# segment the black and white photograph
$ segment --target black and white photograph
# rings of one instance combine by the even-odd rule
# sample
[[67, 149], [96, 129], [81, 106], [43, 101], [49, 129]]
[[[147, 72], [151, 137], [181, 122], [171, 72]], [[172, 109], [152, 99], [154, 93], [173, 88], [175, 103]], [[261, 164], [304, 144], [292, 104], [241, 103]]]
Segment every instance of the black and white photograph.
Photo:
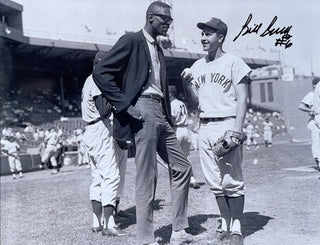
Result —
[[4, 245], [98, 245], [316, 245], [320, 243], [320, 2], [316, 0], [43, 0], [0, 0], [0, 195], [0, 243]]

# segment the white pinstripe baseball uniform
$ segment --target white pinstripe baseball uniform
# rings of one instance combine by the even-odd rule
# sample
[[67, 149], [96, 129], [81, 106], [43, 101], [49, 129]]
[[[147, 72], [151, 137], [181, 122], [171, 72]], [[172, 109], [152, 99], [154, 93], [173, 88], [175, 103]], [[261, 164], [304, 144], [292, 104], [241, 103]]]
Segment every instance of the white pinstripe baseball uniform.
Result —
[[[233, 196], [244, 195], [244, 186], [241, 167], [242, 157], [242, 146], [237, 148], [218, 161], [212, 150], [214, 144], [218, 138], [222, 137], [225, 131], [232, 129], [235, 123], [237, 100], [235, 91], [235, 87], [248, 73], [250, 69], [243, 61], [242, 59], [226, 52], [223, 56], [212, 61], [208, 61], [206, 57], [200, 59], [195, 62], [190, 69], [193, 77], [192, 85], [198, 94], [199, 100], [199, 115], [201, 123], [199, 131], [199, 141], [200, 159], [203, 172], [207, 182], [210, 186], [216, 196], [222, 195]], [[216, 118], [223, 118], [220, 120], [210, 120]]]

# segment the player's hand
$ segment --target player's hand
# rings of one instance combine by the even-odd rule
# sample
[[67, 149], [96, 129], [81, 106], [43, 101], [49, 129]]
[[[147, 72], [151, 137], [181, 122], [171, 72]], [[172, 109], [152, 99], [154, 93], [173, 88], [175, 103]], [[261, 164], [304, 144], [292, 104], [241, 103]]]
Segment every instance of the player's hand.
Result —
[[128, 114], [133, 118], [140, 121], [143, 121], [143, 118], [141, 112], [131, 105], [129, 107], [128, 106], [126, 110], [127, 114]]
[[184, 83], [187, 84], [191, 83], [191, 82], [193, 79], [192, 73], [190, 69], [191, 68], [186, 68], [182, 71], [181, 76], [181, 77]]
[[128, 148], [128, 143], [126, 141], [116, 140], [117, 143], [119, 147], [123, 150], [127, 150]]

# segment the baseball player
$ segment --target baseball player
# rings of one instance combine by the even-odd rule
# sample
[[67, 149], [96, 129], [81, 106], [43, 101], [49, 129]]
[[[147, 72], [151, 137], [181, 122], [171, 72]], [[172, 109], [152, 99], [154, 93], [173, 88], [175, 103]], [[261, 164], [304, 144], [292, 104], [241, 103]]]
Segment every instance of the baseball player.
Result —
[[89, 160], [89, 156], [86, 148], [84, 143], [83, 136], [84, 133], [82, 129], [78, 129], [75, 131], [76, 135], [76, 139], [78, 151], [78, 168], [81, 169], [82, 165], [86, 165], [88, 169], [89, 167], [90, 169]]
[[320, 111], [320, 82], [319, 84], [320, 78], [316, 78], [317, 84], [315, 88], [315, 95], [313, 105], [314, 105], [315, 121], [317, 126], [319, 127], [320, 125], [319, 117]]
[[250, 150], [250, 145], [253, 144], [254, 144], [257, 150], [260, 147], [257, 144], [257, 142], [255, 138], [255, 130], [254, 126], [249, 119], [247, 122], [247, 124], [244, 130], [247, 136], [247, 143], [246, 141], [247, 145], [246, 150]]
[[316, 125], [315, 121], [315, 117], [316, 113], [315, 111], [317, 107], [318, 106], [313, 104], [317, 104], [316, 100], [316, 96], [315, 89], [320, 80], [320, 78], [318, 77], [317, 77], [312, 80], [312, 91], [309, 92], [301, 101], [299, 105], [299, 110], [306, 112], [309, 114], [308, 122], [307, 127], [309, 129], [311, 137], [311, 147], [313, 158], [315, 159], [316, 167], [319, 171], [320, 169], [319, 163], [320, 155], [320, 128]]
[[59, 170], [58, 171], [59, 167], [58, 164], [57, 159], [59, 152], [59, 148], [60, 140], [58, 135], [54, 127], [51, 127], [48, 132], [44, 139], [45, 147], [43, 154], [41, 158], [41, 166], [42, 166], [50, 161], [50, 163], [53, 169], [52, 172], [52, 174], [57, 174]]
[[[111, 134], [112, 132], [110, 119], [111, 111], [111, 106], [103, 96], [93, 80], [92, 75], [90, 75], [86, 80], [82, 90], [81, 108], [82, 112], [82, 119], [87, 123], [83, 137], [84, 142], [90, 158], [92, 162], [92, 183], [90, 187], [90, 199], [92, 203], [93, 211], [93, 218], [92, 231], [97, 232], [102, 230], [102, 235], [118, 236], [126, 235], [112, 222], [109, 221], [113, 219], [113, 214], [115, 211], [118, 189], [120, 180], [119, 169], [116, 159], [116, 152], [115, 142]], [[105, 52], [98, 52], [95, 57], [94, 63], [96, 64], [104, 56]], [[101, 221], [104, 218], [106, 227], [102, 227]], [[102, 218], [102, 210], [105, 216]]]
[[264, 137], [265, 147], [272, 147], [272, 142], [273, 130], [273, 126], [274, 126], [272, 122], [270, 121], [268, 117], [266, 117], [264, 122], [263, 123], [263, 127]]
[[1, 149], [8, 157], [8, 159], [10, 170], [12, 174], [13, 179], [16, 179], [16, 172], [20, 173], [19, 174], [19, 178], [22, 178], [23, 176], [21, 163], [19, 155], [20, 150], [20, 146], [17, 142], [13, 136], [9, 136], [7, 140], [2, 140], [2, 145]]
[[[206, 180], [214, 194], [220, 211], [222, 223], [220, 228], [216, 232], [215, 240], [208, 241], [208, 244], [215, 244], [225, 239], [230, 240], [231, 244], [236, 245], [243, 244], [243, 238], [241, 228], [241, 220], [243, 212], [245, 191], [241, 167], [243, 151], [241, 144], [223, 156], [218, 155], [215, 150], [215, 147], [228, 130], [232, 130], [233, 134], [243, 135], [243, 124], [246, 112], [247, 86], [246, 81], [246, 77], [250, 70], [243, 60], [229, 53], [224, 52], [222, 47], [227, 31], [227, 26], [221, 19], [213, 18], [205, 23], [198, 23], [196, 26], [202, 30], [202, 34], [201, 42], [203, 46], [203, 50], [208, 52], [206, 56], [196, 61], [189, 70], [187, 67], [181, 74], [185, 90], [187, 97], [190, 101], [198, 106], [200, 120], [199, 139], [199, 150], [202, 169]], [[243, 140], [241, 141], [234, 137], [229, 137], [236, 145], [240, 144], [244, 139], [242, 135]]]
[[[191, 138], [189, 134], [189, 132], [186, 126], [187, 126], [188, 113], [186, 105], [181, 101], [176, 98], [177, 91], [175, 86], [171, 85], [170, 87], [169, 85], [169, 90], [171, 109], [171, 113], [177, 138], [186, 157], [188, 158], [190, 153]], [[193, 172], [190, 179], [190, 187], [194, 188], [195, 189], [199, 189], [200, 187], [193, 174]]]

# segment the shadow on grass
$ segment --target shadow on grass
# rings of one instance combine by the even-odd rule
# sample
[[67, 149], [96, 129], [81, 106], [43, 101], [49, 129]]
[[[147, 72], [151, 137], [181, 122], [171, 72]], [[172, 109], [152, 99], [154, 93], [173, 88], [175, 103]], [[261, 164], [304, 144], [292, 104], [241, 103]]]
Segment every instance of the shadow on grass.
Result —
[[268, 216], [260, 215], [259, 212], [247, 212], [243, 214], [242, 228], [242, 232], [244, 237], [251, 235], [256, 232], [263, 229], [263, 227], [267, 224], [269, 220], [274, 219]]
[[[201, 225], [206, 222], [209, 219], [214, 218], [218, 218], [219, 216], [217, 215], [209, 214], [200, 214], [193, 216], [189, 217], [189, 228], [186, 229], [187, 232], [195, 236], [207, 231], [208, 230]], [[172, 225], [170, 224], [171, 225], [164, 226], [159, 229], [155, 231], [155, 237], [159, 237], [161, 238], [157, 241], [161, 244], [169, 244], [171, 234], [172, 230]]]
[[[132, 225], [136, 224], [136, 208], [135, 206], [125, 210], [114, 218], [117, 224], [119, 224], [119, 228], [121, 229], [125, 229]], [[163, 206], [161, 203], [162, 202], [166, 200], [162, 199], [156, 199], [153, 204], [153, 210], [156, 211], [161, 210]]]

